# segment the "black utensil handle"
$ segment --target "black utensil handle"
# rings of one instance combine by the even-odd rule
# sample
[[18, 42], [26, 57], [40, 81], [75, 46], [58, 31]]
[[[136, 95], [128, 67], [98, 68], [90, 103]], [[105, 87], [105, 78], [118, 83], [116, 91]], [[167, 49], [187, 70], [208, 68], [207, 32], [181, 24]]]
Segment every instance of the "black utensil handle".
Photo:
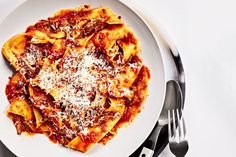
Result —
[[148, 137], [146, 141], [145, 141], [143, 146], [153, 150], [155, 150], [157, 141], [159, 137], [160, 132], [163, 126], [161, 125], [156, 125], [149, 137]]
[[[156, 125], [152, 132], [145, 142], [144, 142], [142, 146], [143, 146], [143, 148], [141, 152], [139, 157], [148, 157], [148, 155], [150, 156], [150, 151], [147, 151], [147, 149], [152, 150], [154, 152], [158, 138], [161, 130], [163, 126], [159, 125]], [[149, 154], [147, 154], [148, 152]]]

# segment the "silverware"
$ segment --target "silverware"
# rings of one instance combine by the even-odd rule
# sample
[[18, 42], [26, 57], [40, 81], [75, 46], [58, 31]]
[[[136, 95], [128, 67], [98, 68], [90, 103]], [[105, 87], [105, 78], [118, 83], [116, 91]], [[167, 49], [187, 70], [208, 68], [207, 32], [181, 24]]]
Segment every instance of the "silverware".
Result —
[[156, 145], [159, 135], [160, 131], [164, 126], [168, 125], [168, 110], [177, 109], [175, 108], [180, 108], [182, 104], [182, 94], [181, 89], [177, 81], [171, 80], [167, 82], [166, 91], [167, 92], [166, 95], [164, 103], [160, 116], [156, 125], [149, 137], [146, 139], [142, 146], [143, 146], [143, 148], [139, 156], [140, 157], [151, 157], [153, 156]]
[[[170, 80], [174, 81], [174, 79], [180, 88], [182, 95], [182, 101], [184, 101], [180, 104], [177, 104], [181, 106], [180, 108], [183, 108], [184, 103], [185, 99], [185, 75], [183, 65], [177, 48], [176, 48], [174, 43], [169, 40], [168, 40], [167, 36], [163, 35], [160, 30], [156, 27], [153, 27], [152, 31], [154, 32], [156, 38], [161, 51], [169, 56], [169, 58], [168, 62], [172, 64], [174, 70], [175, 68], [175, 74], [176, 78]], [[141, 153], [138, 157], [147, 157], [158, 156], [160, 152], [160, 150], [155, 150], [156, 144], [159, 134], [162, 129], [165, 130], [167, 126], [167, 123], [163, 123], [161, 124], [158, 119], [158, 121], [153, 130], [149, 136], [145, 141], [134, 154], [141, 148], [142, 149]], [[168, 141], [168, 139], [166, 139], [166, 140], [161, 148], [163, 151], [163, 148], [167, 145]], [[166, 90], [166, 97], [170, 97], [173, 95], [168, 95], [168, 90]], [[152, 25], [153, 23], [147, 19], [146, 20], [147, 22]], [[161, 113], [164, 112], [164, 106], [163, 108]], [[150, 140], [151, 137], [153, 137], [151, 141], [150, 143]], [[165, 88], [168, 88], [168, 84], [167, 82], [167, 87]], [[166, 118], [165, 120], [169, 118], [165, 117]], [[176, 104], [176, 102], [173, 103]], [[159, 117], [162, 118], [164, 117]]]
[[[183, 108], [183, 106], [185, 98], [185, 75], [181, 59], [178, 51], [176, 47], [161, 36], [159, 36], [159, 45], [162, 45], [168, 52], [171, 57], [171, 58], [176, 70], [177, 76], [176, 80], [171, 80], [167, 82], [167, 91], [165, 100], [164, 105], [157, 123], [153, 130], [142, 146], [143, 146], [143, 148], [139, 156], [140, 157], [152, 157], [154, 153], [157, 141], [159, 137], [159, 134], [162, 128], [168, 124], [168, 118], [167, 113], [168, 107], [172, 106], [172, 109], [179, 108]], [[174, 86], [177, 87], [177, 92], [176, 91], [176, 89], [174, 90], [173, 89]], [[175, 91], [177, 94], [171, 93], [171, 92]], [[174, 94], [177, 97], [173, 98]], [[169, 101], [172, 100], [172, 102]]]
[[[186, 154], [188, 150], [189, 146], [188, 147], [188, 142], [186, 138], [186, 129], [184, 120], [182, 112], [182, 109], [180, 114], [179, 112], [179, 109], [174, 110], [169, 110], [168, 111], [168, 126], [169, 142], [169, 146], [172, 153], [177, 157], [184, 157]], [[172, 111], [172, 117], [171, 115], [171, 111]], [[182, 118], [181, 116], [182, 113]]]

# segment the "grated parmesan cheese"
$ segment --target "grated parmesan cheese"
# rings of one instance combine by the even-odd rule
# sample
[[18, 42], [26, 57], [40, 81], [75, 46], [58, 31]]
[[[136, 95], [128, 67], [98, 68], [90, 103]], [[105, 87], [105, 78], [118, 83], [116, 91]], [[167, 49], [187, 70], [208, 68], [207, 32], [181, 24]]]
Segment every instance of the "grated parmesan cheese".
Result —
[[[86, 134], [86, 127], [93, 125], [95, 118], [102, 114], [105, 109], [104, 105], [105, 101], [101, 101], [103, 97], [97, 94], [99, 89], [98, 88], [99, 80], [101, 79], [101, 75], [99, 74], [99, 70], [105, 69], [107, 62], [102, 58], [98, 58], [95, 56], [94, 49], [84, 48], [78, 51], [70, 51], [67, 56], [62, 59], [62, 69], [56, 70], [49, 66], [45, 66], [47, 67], [42, 69], [36, 79], [39, 81], [38, 86], [43, 89], [48, 93], [54, 91], [56, 96], [55, 99], [56, 103], [60, 103], [64, 108], [63, 115], [61, 112], [61, 118], [65, 120], [72, 119], [76, 124], [80, 131]], [[62, 128], [68, 131], [69, 133], [68, 128]]]
[[24, 54], [26, 55], [22, 57], [22, 59], [28, 67], [33, 68], [32, 66], [36, 65], [38, 58], [42, 57], [41, 56], [41, 54], [37, 47], [32, 44], [30, 44], [30, 47], [28, 49], [29, 52]]
[[[55, 64], [60, 64], [61, 68], [57, 69], [53, 69], [52, 66], [46, 66], [46, 68], [42, 68], [38, 76], [37, 75], [39, 82], [38, 86], [43, 89], [48, 93], [53, 92], [56, 103], [60, 104], [64, 108], [60, 115], [63, 120], [69, 121], [72, 126], [77, 128], [79, 132], [85, 135], [88, 133], [88, 127], [93, 126], [94, 123], [97, 117], [101, 116], [105, 109], [105, 100], [104, 96], [100, 95], [100, 88], [106, 89], [110, 93], [114, 95], [127, 96], [131, 96], [132, 94], [129, 88], [122, 88], [120, 92], [116, 87], [118, 80], [114, 79], [115, 75], [116, 76], [124, 70], [124, 66], [112, 67], [102, 56], [98, 57], [96, 56], [94, 47], [93, 45], [88, 48], [80, 48], [82, 49], [71, 51], [73, 50], [68, 51], [65, 57], [56, 62]], [[64, 126], [62, 129], [68, 134], [76, 135], [76, 132], [71, 129]], [[140, 67], [139, 63], [129, 64], [130, 67], [135, 68]], [[114, 117], [119, 116], [116, 113]]]
[[[71, 52], [65, 59], [65, 61], [63, 65], [64, 68], [63, 72], [57, 74], [58, 86], [64, 86], [63, 88], [59, 88], [55, 87], [58, 89], [57, 96], [58, 94], [58, 100], [62, 102], [64, 104], [62, 105], [72, 104], [77, 106], [82, 109], [88, 107], [91, 103], [91, 97], [93, 96], [97, 89], [98, 84], [97, 82], [99, 78], [98, 77], [98, 71], [94, 70], [96, 69], [100, 66], [101, 67], [105, 65], [105, 62], [98, 59], [87, 49], [83, 49], [79, 52]], [[59, 81], [63, 79], [65, 80], [63, 81]], [[63, 83], [64, 85], [60, 84]]]
[[48, 67], [46, 68], [44, 69], [46, 70], [41, 70], [39, 74], [38, 73], [39, 83], [39, 87], [42, 87], [40, 88], [45, 89], [46, 93], [50, 93], [51, 90], [55, 87], [56, 83], [56, 75], [53, 70], [52, 67]]

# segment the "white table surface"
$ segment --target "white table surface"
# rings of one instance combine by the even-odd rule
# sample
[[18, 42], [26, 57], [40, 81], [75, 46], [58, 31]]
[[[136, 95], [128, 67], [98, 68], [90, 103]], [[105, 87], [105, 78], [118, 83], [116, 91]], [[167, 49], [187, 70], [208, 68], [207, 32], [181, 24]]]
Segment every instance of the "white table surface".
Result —
[[[232, 157], [236, 156], [235, 150], [236, 146], [236, 81], [236, 52], [235, 48], [236, 42], [236, 0], [144, 0], [122, 0], [127, 2], [143, 16], [150, 20], [157, 26], [163, 26], [177, 46], [184, 64], [187, 84], [187, 90], [185, 110], [185, 117], [187, 126], [188, 136], [190, 147], [187, 157]], [[25, 0], [0, 0], [0, 21], [2, 21], [13, 9]], [[160, 157], [173, 157], [167, 147]], [[8, 157], [4, 148], [0, 144], [0, 157]]]

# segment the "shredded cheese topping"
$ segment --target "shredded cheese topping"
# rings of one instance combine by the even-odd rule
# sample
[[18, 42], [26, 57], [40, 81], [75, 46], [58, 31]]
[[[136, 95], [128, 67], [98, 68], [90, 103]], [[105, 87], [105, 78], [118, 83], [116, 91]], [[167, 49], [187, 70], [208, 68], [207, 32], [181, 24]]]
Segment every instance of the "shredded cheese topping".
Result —
[[72, 104], [77, 106], [82, 109], [91, 105], [91, 100], [94, 95], [94, 92], [98, 91], [97, 90], [97, 86], [98, 86], [97, 82], [99, 78], [98, 68], [104, 67], [105, 66], [105, 62], [95, 57], [94, 54], [87, 49], [83, 49], [79, 52], [72, 52], [65, 58], [62, 72], [59, 72], [57, 76], [58, 83], [57, 86], [58, 91], [57, 94], [58, 95], [57, 99], [63, 103], [65, 105]]
[[37, 77], [37, 83], [39, 87], [43, 89], [48, 93], [55, 92], [55, 101], [61, 105], [64, 109], [60, 116], [64, 119], [69, 120], [72, 116], [72, 121], [75, 121], [75, 126], [79, 128], [83, 133], [87, 132], [83, 130], [88, 126], [93, 125], [94, 120], [106, 109], [104, 108], [105, 102], [105, 97], [99, 94], [98, 89], [99, 80], [101, 79], [100, 71], [107, 68], [107, 62], [102, 58], [96, 57], [93, 49], [85, 48], [76, 51], [69, 51], [66, 57], [59, 61], [57, 61], [62, 63], [60, 69], [52, 69], [55, 65], [43, 67]]

